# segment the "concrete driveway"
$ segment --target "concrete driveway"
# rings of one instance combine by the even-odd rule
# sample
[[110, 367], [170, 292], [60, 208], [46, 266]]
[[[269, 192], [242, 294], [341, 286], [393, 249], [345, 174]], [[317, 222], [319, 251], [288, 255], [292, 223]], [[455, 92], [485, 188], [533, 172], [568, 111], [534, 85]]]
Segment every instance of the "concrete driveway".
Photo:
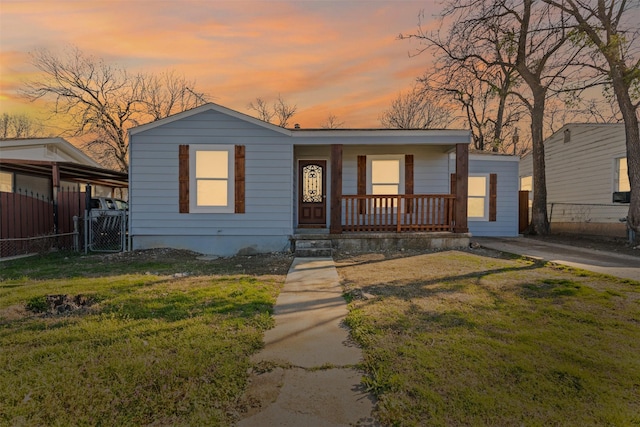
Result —
[[483, 247], [543, 260], [599, 273], [607, 274], [621, 278], [640, 281], [640, 257], [619, 254], [554, 243], [519, 237], [511, 238], [476, 237], [471, 239]]

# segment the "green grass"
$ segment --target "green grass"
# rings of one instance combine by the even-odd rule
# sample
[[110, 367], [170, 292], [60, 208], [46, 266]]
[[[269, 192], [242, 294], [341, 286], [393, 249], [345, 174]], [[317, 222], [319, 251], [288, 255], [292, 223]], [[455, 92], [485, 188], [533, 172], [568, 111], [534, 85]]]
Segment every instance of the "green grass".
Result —
[[400, 259], [348, 260], [338, 268], [347, 288], [356, 287], [377, 297], [366, 300], [352, 300], [347, 320], [353, 336], [364, 348], [365, 385], [378, 396], [377, 415], [384, 425], [409, 426], [437, 426], [480, 425], [502, 426], [593, 425], [640, 426], [640, 284], [519, 259], [499, 259], [458, 252], [443, 252]]
[[[0, 425], [228, 425], [232, 423], [246, 382], [249, 356], [262, 346], [263, 332], [274, 324], [270, 312], [281, 287], [289, 259], [245, 258], [204, 262], [187, 253], [173, 258], [137, 261], [126, 256], [114, 257], [55, 254], [0, 264], [0, 366], [4, 367], [0, 380]], [[89, 305], [74, 312], [62, 314], [49, 313], [46, 296], [51, 294], [84, 295]], [[268, 275], [241, 274], [249, 263], [254, 271], [272, 272]]]

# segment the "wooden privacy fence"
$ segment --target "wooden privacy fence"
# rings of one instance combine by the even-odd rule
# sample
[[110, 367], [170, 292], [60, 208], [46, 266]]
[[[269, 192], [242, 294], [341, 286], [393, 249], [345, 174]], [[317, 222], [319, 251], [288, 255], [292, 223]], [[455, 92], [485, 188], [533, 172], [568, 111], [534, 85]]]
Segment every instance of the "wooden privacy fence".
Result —
[[453, 231], [455, 195], [449, 194], [423, 195], [407, 194], [403, 195], [342, 195], [343, 220], [342, 231], [347, 232], [416, 232]]
[[85, 193], [79, 192], [74, 186], [65, 189], [61, 188], [57, 193], [57, 204], [53, 200], [46, 196], [31, 192], [0, 192], [0, 256], [3, 257], [44, 250], [54, 247], [61, 249], [72, 248], [78, 240], [77, 231], [74, 232], [74, 224], [73, 217], [83, 217], [85, 207]]

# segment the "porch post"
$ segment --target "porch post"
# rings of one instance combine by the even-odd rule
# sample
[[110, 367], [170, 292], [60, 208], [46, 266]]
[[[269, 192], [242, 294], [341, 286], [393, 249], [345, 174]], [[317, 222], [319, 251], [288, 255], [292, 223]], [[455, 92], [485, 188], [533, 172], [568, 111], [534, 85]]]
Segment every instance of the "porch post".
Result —
[[60, 180], [60, 172], [58, 163], [52, 163], [52, 187], [53, 209], [53, 215], [54, 233], [58, 234], [59, 230], [59, 204]]
[[342, 211], [341, 207], [342, 203], [342, 156], [343, 148], [342, 144], [331, 144], [331, 155], [330, 159], [331, 165], [331, 183], [330, 218], [330, 234], [341, 234], [342, 230]]
[[467, 143], [456, 144], [456, 179], [455, 208], [454, 219], [455, 221], [454, 232], [459, 233], [467, 233], [468, 231], [467, 213], [468, 191], [468, 155], [469, 147]]

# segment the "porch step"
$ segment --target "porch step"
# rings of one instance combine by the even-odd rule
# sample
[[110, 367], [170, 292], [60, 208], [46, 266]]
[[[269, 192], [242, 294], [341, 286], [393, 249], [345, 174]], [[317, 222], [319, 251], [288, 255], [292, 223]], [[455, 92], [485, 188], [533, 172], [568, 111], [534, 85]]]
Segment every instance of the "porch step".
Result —
[[326, 239], [318, 240], [296, 240], [295, 247], [295, 257], [330, 257], [333, 255], [332, 244], [331, 240]]

